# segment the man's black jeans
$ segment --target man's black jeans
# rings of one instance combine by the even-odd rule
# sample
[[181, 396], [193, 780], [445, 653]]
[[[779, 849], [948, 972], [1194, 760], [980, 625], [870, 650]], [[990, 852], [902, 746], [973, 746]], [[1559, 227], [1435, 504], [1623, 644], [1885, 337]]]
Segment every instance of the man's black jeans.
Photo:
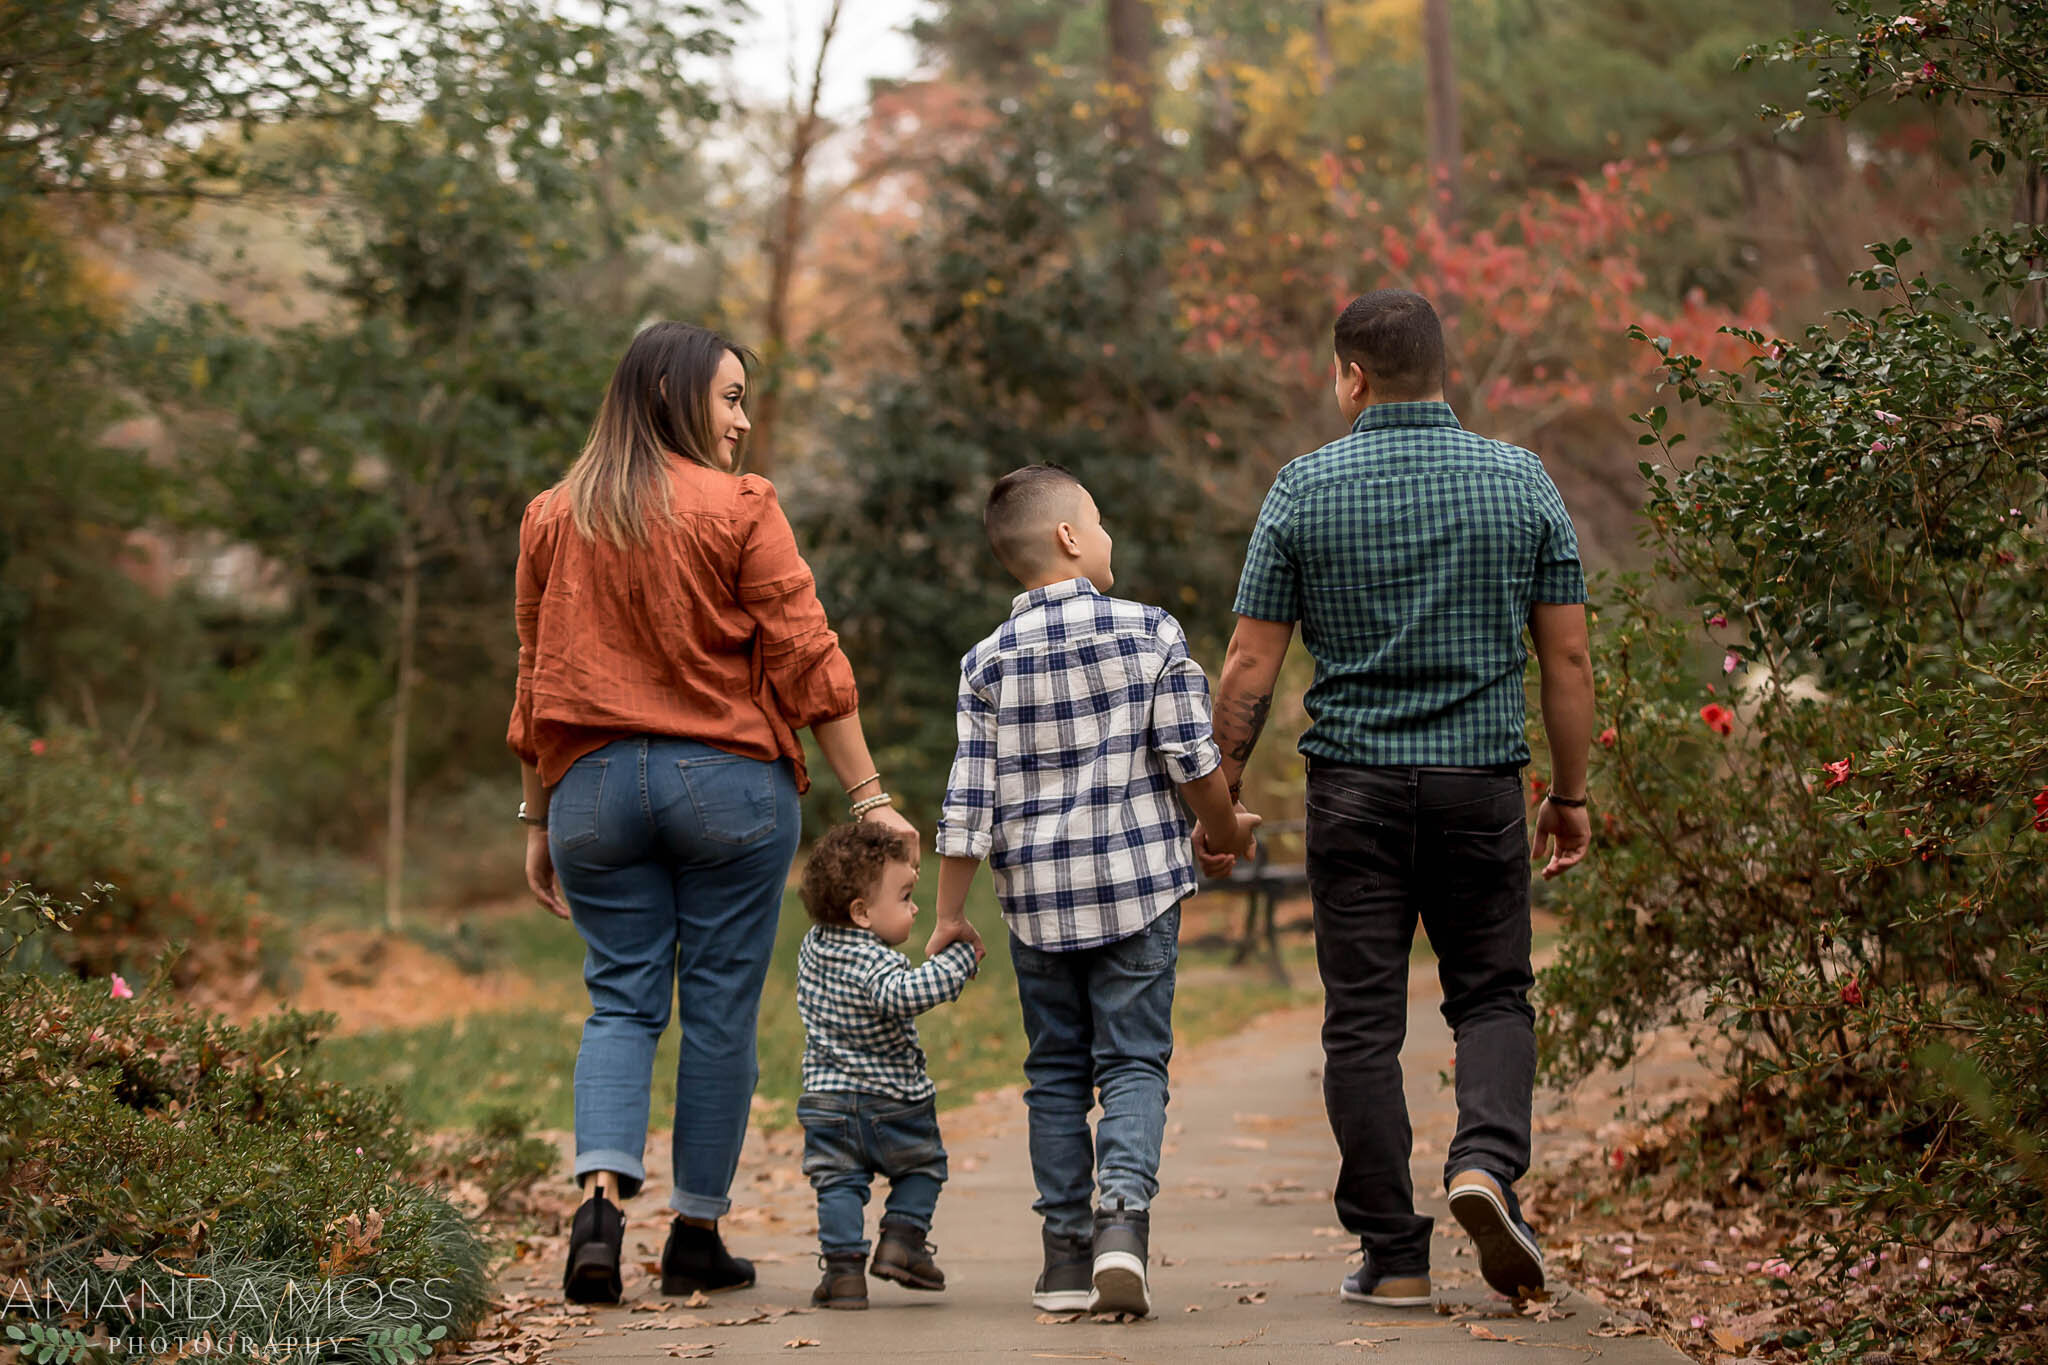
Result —
[[1378, 1274], [1426, 1273], [1433, 1219], [1415, 1214], [1410, 1169], [1412, 1140], [1399, 1057], [1405, 1035], [1409, 957], [1418, 914], [1438, 959], [1444, 1015], [1455, 1033], [1457, 1126], [1445, 1176], [1476, 1167], [1508, 1186], [1526, 1172], [1529, 1159], [1535, 1051], [1531, 989], [1530, 864], [1519, 769], [1473, 770], [1350, 766], [1317, 759], [1310, 764], [1307, 791], [1307, 859], [1319, 967], [1326, 994], [1324, 1086], [1327, 1110], [1342, 1157], [1334, 1201], [1342, 1225], [1358, 1235]]

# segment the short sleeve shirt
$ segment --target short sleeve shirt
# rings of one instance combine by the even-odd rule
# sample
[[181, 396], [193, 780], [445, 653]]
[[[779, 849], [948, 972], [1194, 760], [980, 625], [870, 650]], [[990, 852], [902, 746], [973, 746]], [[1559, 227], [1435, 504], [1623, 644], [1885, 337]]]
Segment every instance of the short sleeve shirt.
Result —
[[1312, 724], [1300, 745], [1305, 754], [1360, 765], [1488, 766], [1526, 763], [1523, 631], [1533, 603], [1584, 603], [1586, 588], [1576, 537], [1561, 497], [1535, 453], [1464, 430], [1447, 403], [1373, 404], [1358, 417], [1350, 434], [1283, 467], [1269, 492], [1252, 533], [1235, 605], [1236, 614], [1269, 621], [1297, 622], [1317, 668], [1306, 701]]

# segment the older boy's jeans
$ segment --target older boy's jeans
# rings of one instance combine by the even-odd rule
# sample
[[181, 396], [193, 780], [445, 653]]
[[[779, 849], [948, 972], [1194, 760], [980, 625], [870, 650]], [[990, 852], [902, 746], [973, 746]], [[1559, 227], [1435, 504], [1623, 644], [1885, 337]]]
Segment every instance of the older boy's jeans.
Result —
[[653, 1059], [675, 999], [680, 1001], [681, 1039], [676, 1081], [671, 1208], [688, 1217], [715, 1219], [726, 1212], [758, 1072], [755, 1045], [759, 1001], [777, 935], [782, 899], [800, 830], [794, 778], [788, 762], [745, 759], [694, 741], [643, 736], [614, 742], [578, 760], [551, 793], [548, 836], [557, 876], [587, 947], [584, 975], [592, 1006], [574, 1071], [575, 1175], [608, 1170], [621, 1175], [621, 1195], [635, 1194], [643, 1181]]
[[[1032, 1206], [1055, 1234], [1086, 1239], [1094, 1234], [1090, 1196], [1098, 1183], [1103, 1202], [1118, 1198], [1129, 1210], [1147, 1209], [1158, 1188], [1157, 1175], [1164, 1135], [1180, 910], [1176, 904], [1135, 935], [1109, 944], [1077, 951], [1049, 952], [1027, 946], [1012, 933], [1010, 943], [1029, 1051], [1025, 1065], [1030, 1157], [1039, 1198]], [[1087, 1118], [1099, 1091], [1103, 1113], [1092, 1141]]]
[[856, 1092], [809, 1092], [800, 1097], [796, 1113], [806, 1135], [801, 1169], [816, 1190], [820, 1249], [824, 1254], [867, 1253], [870, 1245], [864, 1234], [864, 1214], [874, 1173], [885, 1175], [891, 1182], [883, 1219], [929, 1232], [940, 1190], [948, 1175], [947, 1155], [941, 1143], [933, 1099], [906, 1101], [891, 1096]]
[[1443, 1015], [1454, 1031], [1457, 1129], [1448, 1151], [1445, 1178], [1468, 1169], [1484, 1170], [1507, 1188], [1526, 1171], [1529, 1159], [1535, 1051], [1531, 989], [1530, 860], [1519, 772], [1349, 766], [1315, 759], [1308, 775], [1307, 871], [1313, 903], [1318, 962], [1326, 994], [1324, 1091], [1328, 1113], [1341, 1155], [1334, 1202], [1343, 1227], [1358, 1234], [1377, 1274], [1427, 1273], [1432, 1219], [1415, 1214], [1410, 1169], [1412, 1141], [1399, 1058], [1407, 1022], [1409, 957], [1418, 914], [1438, 960]]

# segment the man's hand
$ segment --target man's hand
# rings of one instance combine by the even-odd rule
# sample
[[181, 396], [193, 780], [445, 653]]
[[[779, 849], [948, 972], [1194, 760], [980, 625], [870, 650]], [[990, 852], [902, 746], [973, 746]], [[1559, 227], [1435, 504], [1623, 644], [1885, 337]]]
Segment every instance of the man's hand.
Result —
[[925, 948], [926, 959], [933, 957], [955, 942], [968, 942], [974, 947], [977, 964], [986, 956], [986, 950], [978, 930], [962, 915], [951, 917], [942, 914]]
[[1550, 860], [1540, 874], [1546, 880], [1554, 878], [1583, 859], [1590, 845], [1590, 816], [1586, 807], [1560, 807], [1545, 801], [1540, 808], [1532, 841], [1532, 861], [1542, 860], [1548, 845], [1551, 851]]
[[1219, 831], [1212, 831], [1199, 822], [1195, 834], [1196, 846], [1215, 855], [1226, 855], [1233, 858], [1251, 855], [1255, 848], [1255, 830], [1262, 822], [1262, 817], [1245, 811], [1240, 806], [1232, 811], [1233, 824]]
[[525, 871], [529, 888], [543, 908], [561, 919], [570, 919], [570, 913], [558, 887], [545, 828], [528, 827], [525, 860]]

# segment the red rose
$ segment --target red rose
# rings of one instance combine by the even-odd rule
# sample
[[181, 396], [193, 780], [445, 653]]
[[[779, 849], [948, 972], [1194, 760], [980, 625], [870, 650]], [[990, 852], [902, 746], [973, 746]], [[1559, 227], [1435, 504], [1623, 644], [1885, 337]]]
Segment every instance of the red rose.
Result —
[[2033, 824], [2037, 831], [2048, 833], [2048, 788], [2044, 788], [2032, 798], [2032, 804], [2036, 814]]
[[1733, 712], [1717, 703], [1710, 703], [1700, 708], [1699, 714], [1702, 721], [1712, 730], [1724, 737], [1732, 735], [1735, 717]]
[[1852, 758], [1845, 758], [1840, 760], [1823, 765], [1823, 770], [1828, 776], [1825, 789], [1831, 789], [1848, 781], [1852, 765]]
[[1604, 747], [1611, 748], [1615, 746], [1618, 736], [1616, 728], [1610, 727], [1602, 731], [1598, 737], [1598, 742]]

